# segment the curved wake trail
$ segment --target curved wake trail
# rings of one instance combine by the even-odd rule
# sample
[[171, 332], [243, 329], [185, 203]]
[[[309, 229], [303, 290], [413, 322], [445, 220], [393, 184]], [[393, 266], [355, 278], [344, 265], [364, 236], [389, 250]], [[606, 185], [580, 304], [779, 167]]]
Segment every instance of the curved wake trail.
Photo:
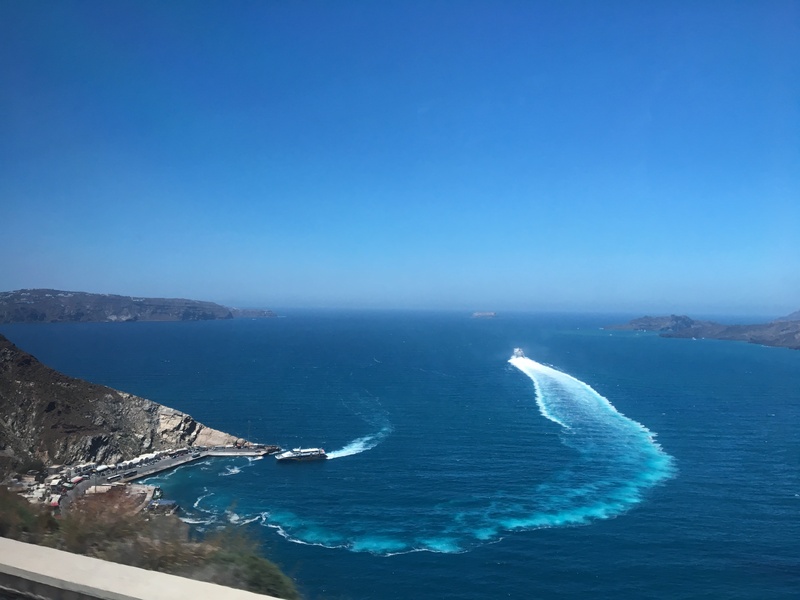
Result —
[[[445, 490], [439, 496], [430, 496], [431, 490], [409, 488], [405, 504], [378, 508], [369, 502], [356, 509], [347, 509], [333, 522], [323, 512], [314, 517], [281, 510], [260, 513], [261, 525], [277, 529], [280, 535], [293, 542], [385, 555], [422, 551], [458, 553], [498, 539], [512, 531], [582, 525], [623, 514], [641, 501], [646, 491], [674, 475], [673, 459], [654, 441], [654, 434], [643, 425], [621, 414], [607, 399], [585, 383], [567, 374], [522, 356], [514, 356], [508, 362], [532, 380], [536, 405], [541, 415], [561, 427], [560, 442], [573, 450], [564, 468], [541, 479], [532, 471], [529, 478], [510, 478], [503, 486], [486, 491], [477, 482], [455, 494]], [[391, 425], [384, 421], [379, 432], [356, 439], [328, 456], [333, 459], [356, 454], [373, 448], [392, 432]]]
[[542, 415], [564, 428], [562, 443], [578, 451], [580, 458], [577, 466], [559, 474], [551, 481], [536, 488], [541, 493], [535, 504], [537, 512], [529, 515], [509, 514], [499, 521], [507, 529], [534, 528], [558, 525], [583, 524], [595, 519], [612, 517], [622, 513], [641, 501], [643, 491], [675, 475], [673, 460], [655, 441], [655, 435], [643, 425], [623, 415], [604, 397], [587, 384], [567, 374], [523, 356], [514, 356], [508, 362], [533, 380], [537, 404]]
[[388, 425], [382, 428], [379, 432], [358, 438], [352, 441], [342, 448], [334, 452], [328, 453], [328, 460], [354, 455], [372, 449], [384, 440], [392, 431], [392, 427]]

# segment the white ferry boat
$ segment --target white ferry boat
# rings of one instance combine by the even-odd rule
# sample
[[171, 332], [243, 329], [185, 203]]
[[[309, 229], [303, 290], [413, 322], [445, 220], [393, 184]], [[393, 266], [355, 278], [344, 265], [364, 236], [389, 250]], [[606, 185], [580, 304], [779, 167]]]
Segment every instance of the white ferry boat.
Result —
[[514, 348], [513, 355], [513, 357], [518, 358], [525, 358], [524, 352], [521, 348], [517, 347], [518, 348]]
[[295, 449], [282, 452], [275, 456], [276, 460], [281, 461], [301, 461], [320, 460], [328, 458], [323, 448], [295, 448]]

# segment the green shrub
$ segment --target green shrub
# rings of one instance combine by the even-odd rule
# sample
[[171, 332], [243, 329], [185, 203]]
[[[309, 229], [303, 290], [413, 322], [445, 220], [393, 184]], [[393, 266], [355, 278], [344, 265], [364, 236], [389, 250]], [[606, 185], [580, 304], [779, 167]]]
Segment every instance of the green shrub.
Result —
[[29, 503], [26, 499], [4, 487], [0, 486], [0, 536], [32, 543], [42, 543], [58, 529], [58, 524], [48, 509]]
[[294, 600], [301, 598], [292, 580], [281, 571], [274, 563], [260, 556], [258, 544], [242, 530], [229, 525], [217, 531], [205, 539], [204, 544], [213, 550], [200, 570], [189, 576], [193, 578], [263, 594]]

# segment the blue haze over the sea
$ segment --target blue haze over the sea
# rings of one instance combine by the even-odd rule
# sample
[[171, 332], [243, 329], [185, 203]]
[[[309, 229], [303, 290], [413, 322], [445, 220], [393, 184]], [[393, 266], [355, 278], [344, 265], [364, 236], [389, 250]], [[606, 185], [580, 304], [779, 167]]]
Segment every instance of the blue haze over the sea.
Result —
[[[446, 313], [300, 313], [284, 319], [177, 323], [2, 325], [0, 332], [50, 366], [76, 376], [128, 391], [188, 412], [210, 426], [258, 441], [286, 446], [323, 446], [336, 459], [298, 465], [276, 464], [273, 459], [210, 459], [156, 478], [168, 496], [181, 502], [186, 520], [207, 531], [223, 521], [239, 524], [258, 536], [271, 556], [298, 581], [308, 598], [693, 598], [790, 598], [800, 589], [800, 473], [800, 352], [728, 342], [662, 339], [655, 335], [600, 330], [612, 317], [510, 315], [484, 321]], [[532, 361], [509, 364], [512, 349], [521, 346]]]

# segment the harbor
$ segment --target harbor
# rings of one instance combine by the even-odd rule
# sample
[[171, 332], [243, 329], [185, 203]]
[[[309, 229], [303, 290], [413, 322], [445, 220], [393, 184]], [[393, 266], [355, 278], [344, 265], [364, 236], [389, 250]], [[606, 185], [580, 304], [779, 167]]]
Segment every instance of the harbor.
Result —
[[[150, 477], [163, 472], [211, 457], [257, 457], [275, 454], [281, 450], [278, 446], [262, 446], [258, 445], [245, 447], [227, 446], [215, 447], [200, 449], [183, 449], [177, 452], [163, 454], [151, 461], [145, 462], [122, 473], [117, 469], [114, 474], [110, 474], [104, 478], [102, 475], [98, 476], [98, 483], [105, 481], [120, 481], [124, 483], [131, 482]], [[114, 475], [121, 475], [118, 480], [113, 479]]]
[[39, 484], [31, 477], [19, 484], [23, 489], [17, 491], [34, 503], [44, 503], [58, 512], [65, 512], [75, 499], [85, 494], [102, 494], [120, 486], [136, 492], [144, 498], [141, 508], [149, 506], [155, 492], [154, 486], [130, 485], [137, 481], [208, 458], [221, 457], [261, 457], [277, 454], [282, 450], [279, 446], [246, 443], [228, 446], [200, 447], [187, 447], [144, 454], [130, 460], [110, 465], [91, 463], [50, 467], [50, 474]]

